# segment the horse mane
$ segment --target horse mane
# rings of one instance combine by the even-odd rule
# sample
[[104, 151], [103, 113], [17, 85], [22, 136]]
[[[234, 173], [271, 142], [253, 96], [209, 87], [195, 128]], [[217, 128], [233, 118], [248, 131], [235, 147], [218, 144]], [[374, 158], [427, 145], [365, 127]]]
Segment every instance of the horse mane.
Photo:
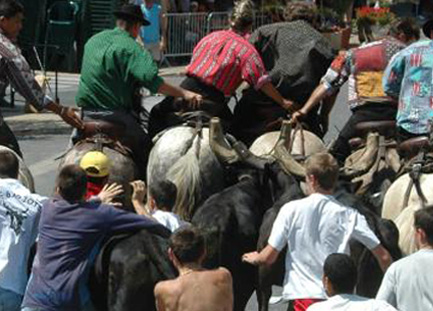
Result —
[[177, 195], [175, 205], [172, 210], [185, 220], [190, 221], [195, 208], [197, 194], [201, 192], [201, 185], [199, 159], [199, 152], [201, 144], [200, 142], [201, 138], [200, 135], [193, 135], [191, 145], [187, 150], [185, 154], [179, 158], [169, 170], [167, 174], [167, 179], [177, 186]]

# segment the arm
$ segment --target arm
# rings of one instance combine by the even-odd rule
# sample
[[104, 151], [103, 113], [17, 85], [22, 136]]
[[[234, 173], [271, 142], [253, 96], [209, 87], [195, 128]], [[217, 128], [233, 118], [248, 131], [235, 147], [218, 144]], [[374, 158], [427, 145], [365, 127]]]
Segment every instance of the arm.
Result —
[[371, 250], [371, 251], [376, 259], [377, 259], [381, 268], [384, 273], [392, 263], [392, 259], [390, 254], [389, 253], [382, 245], [380, 245], [375, 248]]
[[383, 88], [385, 93], [390, 96], [395, 98], [399, 98], [401, 88], [401, 84], [403, 79], [405, 67], [405, 56], [404, 51], [395, 54], [385, 70], [384, 75], [382, 81]]
[[[326, 86], [322, 82], [313, 92], [308, 100], [304, 106], [293, 114], [292, 117], [292, 121], [298, 121], [298, 119], [307, 115], [311, 109], [312, 109], [318, 105], [324, 98], [328, 96], [328, 92]], [[329, 111], [331, 110], [330, 108]]]
[[279, 92], [273, 85], [270, 81], [266, 81], [261, 88], [261, 92], [262, 91], [276, 102], [283, 108], [290, 111], [294, 108], [293, 102], [290, 101], [283, 98], [281, 94]]
[[270, 245], [268, 244], [262, 251], [258, 252], [253, 252], [247, 253], [242, 256], [242, 261], [249, 263], [253, 265], [265, 265], [269, 266], [273, 264], [276, 260], [278, 258], [279, 252], [279, 251], [274, 248]]
[[158, 311], [164, 311], [166, 310], [165, 305], [163, 299], [163, 287], [162, 282], [158, 282], [160, 283], [157, 283], [154, 289], [154, 294], [155, 298], [156, 308]]
[[158, 90], [159, 93], [169, 96], [177, 97], [181, 97], [183, 98], [191, 103], [193, 107], [198, 107], [200, 104], [202, 100], [202, 96], [193, 92], [183, 89], [184, 88], [174, 86], [169, 84], [165, 82], [163, 82], [160, 86]]
[[166, 15], [167, 13], [167, 5], [165, 0], [162, 0], [161, 3], [160, 21], [161, 29], [161, 38], [160, 49], [163, 53], [166, 50], [167, 46], [167, 38], [168, 20]]

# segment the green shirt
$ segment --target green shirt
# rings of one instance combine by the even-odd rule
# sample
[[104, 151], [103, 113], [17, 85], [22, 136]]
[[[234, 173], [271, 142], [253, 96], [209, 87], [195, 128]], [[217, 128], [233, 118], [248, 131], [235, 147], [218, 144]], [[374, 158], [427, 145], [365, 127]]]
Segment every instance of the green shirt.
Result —
[[95, 35], [86, 43], [84, 54], [79, 87], [76, 99], [77, 105], [83, 108], [103, 110], [130, 110], [132, 107], [134, 93], [138, 88], [143, 86], [149, 89], [151, 92], [156, 93], [164, 80], [158, 76], [158, 68], [151, 56], [147, 51], [143, 50], [129, 33], [119, 28], [114, 28], [116, 29], [104, 31]]

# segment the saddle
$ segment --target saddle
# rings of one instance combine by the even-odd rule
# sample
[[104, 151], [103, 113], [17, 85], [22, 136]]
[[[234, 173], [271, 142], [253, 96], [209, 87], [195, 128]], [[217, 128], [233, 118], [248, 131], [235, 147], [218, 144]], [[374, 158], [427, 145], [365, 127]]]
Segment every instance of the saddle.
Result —
[[388, 139], [395, 137], [396, 131], [396, 122], [394, 121], [384, 120], [386, 121], [373, 121], [361, 122], [355, 125], [355, 129], [356, 133], [354, 138], [350, 139], [349, 142], [352, 150], [359, 149], [360, 147], [365, 145], [365, 141], [364, 137], [366, 137], [370, 132], [374, 132]]
[[406, 159], [410, 159], [414, 157], [419, 154], [423, 149], [423, 151], [432, 152], [433, 150], [433, 146], [430, 144], [429, 137], [425, 136], [419, 136], [421, 137], [417, 137], [406, 140], [399, 144], [397, 149], [398, 149], [399, 154], [400, 154]]
[[100, 120], [95, 121], [84, 122], [84, 129], [80, 132], [81, 136], [79, 140], [75, 145], [79, 148], [82, 144], [87, 143], [93, 143], [98, 145], [98, 150], [105, 146], [115, 150], [124, 155], [132, 158], [132, 152], [130, 147], [130, 143], [124, 139], [124, 134], [126, 126], [119, 124], [114, 124], [106, 121]]

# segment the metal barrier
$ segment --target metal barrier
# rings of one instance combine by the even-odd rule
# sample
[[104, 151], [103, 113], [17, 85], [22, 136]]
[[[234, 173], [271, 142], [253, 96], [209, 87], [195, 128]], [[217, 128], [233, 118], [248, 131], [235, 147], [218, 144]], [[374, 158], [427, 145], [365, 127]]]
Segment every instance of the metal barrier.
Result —
[[[211, 13], [172, 13], [166, 14], [168, 25], [168, 44], [167, 49], [163, 56], [163, 61], [169, 64], [167, 60], [168, 57], [184, 57], [191, 56], [194, 48], [201, 39], [208, 34], [214, 31], [221, 30], [229, 28], [229, 12], [213, 12]], [[261, 12], [256, 12], [254, 22], [253, 29], [272, 22], [270, 16]]]

